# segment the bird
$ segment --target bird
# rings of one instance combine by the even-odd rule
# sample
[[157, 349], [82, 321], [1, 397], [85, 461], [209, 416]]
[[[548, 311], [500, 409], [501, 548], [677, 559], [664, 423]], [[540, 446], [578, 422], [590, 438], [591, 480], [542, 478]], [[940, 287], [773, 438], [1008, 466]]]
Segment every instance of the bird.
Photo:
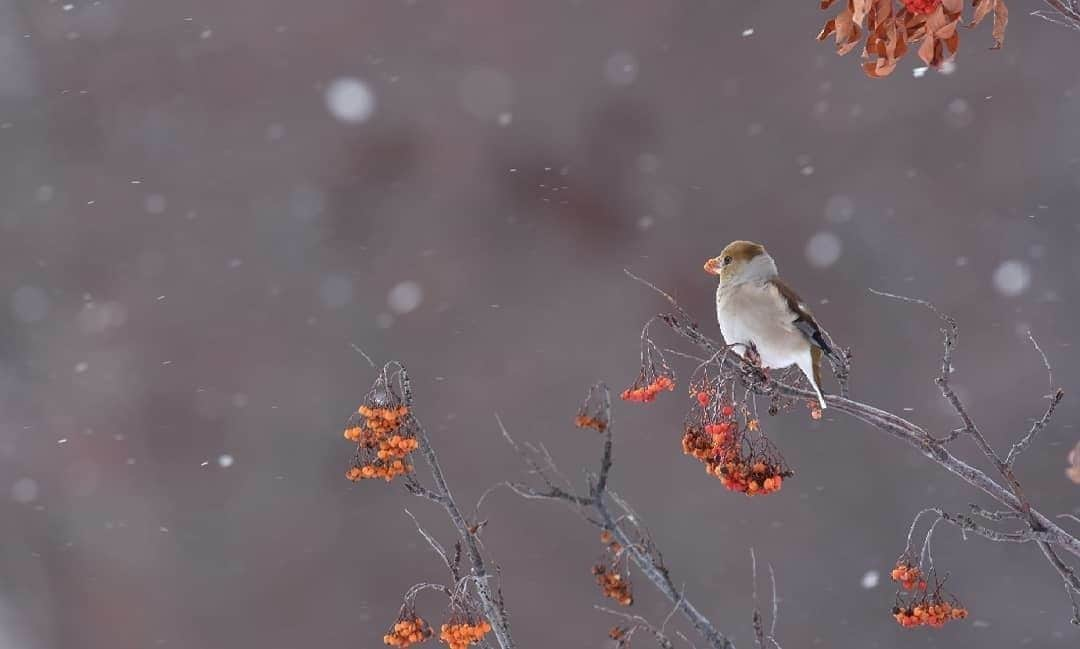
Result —
[[796, 365], [813, 388], [821, 409], [827, 408], [821, 385], [821, 361], [823, 355], [838, 361], [839, 356], [829, 343], [811, 312], [794, 290], [780, 278], [775, 261], [762, 244], [743, 240], [736, 240], [727, 245], [718, 256], [708, 259], [704, 265], [705, 272], [720, 277], [716, 293], [717, 320], [725, 342], [744, 358], [755, 358], [763, 368], [781, 369]]

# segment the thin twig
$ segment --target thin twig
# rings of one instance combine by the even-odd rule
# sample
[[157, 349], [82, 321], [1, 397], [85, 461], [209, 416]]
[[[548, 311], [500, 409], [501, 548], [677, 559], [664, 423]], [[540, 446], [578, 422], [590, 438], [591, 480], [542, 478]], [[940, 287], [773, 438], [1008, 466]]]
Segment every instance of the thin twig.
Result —
[[459, 578], [456, 572], [456, 567], [452, 564], [450, 559], [442, 545], [428, 533], [424, 530], [415, 516], [406, 508], [404, 511], [412, 520], [416, 526], [419, 533], [442, 559], [446, 566], [451, 572], [455, 581]]
[[661, 649], [674, 649], [674, 646], [661, 629], [654, 626], [646, 619], [639, 615], [622, 612], [598, 605], [594, 605], [594, 609], [626, 620], [633, 623], [636, 626], [644, 629], [653, 635]]
[[362, 349], [354, 343], [349, 343], [351, 348], [362, 356], [368, 363], [374, 369], [376, 366], [374, 362], [368, 354]]

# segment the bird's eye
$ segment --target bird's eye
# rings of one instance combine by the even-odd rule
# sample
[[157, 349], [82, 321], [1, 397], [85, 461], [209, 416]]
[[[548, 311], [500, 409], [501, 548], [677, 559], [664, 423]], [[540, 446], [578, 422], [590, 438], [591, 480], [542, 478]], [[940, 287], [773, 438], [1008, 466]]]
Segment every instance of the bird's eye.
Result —
[[731, 264], [733, 260], [731, 256], [725, 256], [723, 260], [723, 263], [725, 266]]

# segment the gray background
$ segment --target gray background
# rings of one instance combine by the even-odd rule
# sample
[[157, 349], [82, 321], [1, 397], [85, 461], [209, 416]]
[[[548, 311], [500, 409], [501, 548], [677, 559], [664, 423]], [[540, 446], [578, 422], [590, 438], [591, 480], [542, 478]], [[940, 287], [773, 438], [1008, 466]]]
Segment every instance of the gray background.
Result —
[[[890, 80], [875, 82], [813, 38], [826, 17], [813, 2], [630, 1], [404, 2], [237, 0], [1, 2], [0, 13], [0, 648], [207, 648], [377, 647], [410, 583], [444, 576], [402, 508], [448, 541], [448, 525], [438, 510], [384, 483], [350, 484], [342, 476], [351, 452], [339, 428], [374, 376], [352, 343], [380, 361], [399, 357], [412, 370], [419, 404], [461, 502], [471, 503], [490, 483], [520, 475], [520, 464], [497, 435], [496, 412], [520, 438], [545, 443], [573, 477], [599, 457], [594, 437], [569, 425], [587, 384], [601, 378], [620, 388], [636, 374], [639, 324], [664, 305], [621, 273], [627, 266], [671, 290], [712, 330], [712, 286], [700, 264], [734, 237], [761, 240], [834, 337], [855, 349], [854, 395], [944, 432], [956, 423], [931, 382], [940, 349], [936, 321], [925, 311], [870, 295], [869, 287], [931, 298], [963, 324], [955, 382], [993, 443], [1006, 445], [1043, 409], [1046, 374], [1023, 332], [1032, 329], [1053, 361], [1056, 381], [1070, 393], [1056, 421], [1018, 468], [1030, 496], [1051, 515], [1077, 507], [1078, 488], [1064, 478], [1065, 456], [1076, 440], [1078, 222], [1080, 35], [1027, 16], [1016, 1], [1005, 50], [989, 53], [989, 25], [964, 33], [955, 71], [916, 78], [907, 60]], [[1076, 647], [1060, 582], [1032, 547], [996, 545], [940, 527], [934, 554], [973, 617], [936, 632], [900, 630], [890, 618], [887, 575], [915, 511], [934, 504], [959, 509], [980, 496], [894, 441], [842, 416], [815, 423], [800, 412], [764, 422], [798, 473], [777, 496], [751, 500], [726, 492], [679, 450], [682, 392], [645, 407], [619, 403], [614, 487], [638, 506], [678, 581], [718, 626], [750, 646], [750, 547], [776, 568], [782, 601], [779, 636], [787, 647]], [[595, 534], [568, 510], [499, 492], [485, 504], [485, 549], [500, 562], [515, 633], [522, 647], [600, 647], [610, 624], [588, 571], [602, 549]], [[328, 109], [325, 92], [340, 78], [358, 78], [375, 98], [374, 110], [361, 122], [343, 122]], [[642, 581], [636, 610], [660, 618], [668, 608]], [[867, 570], [881, 571], [882, 583], [867, 591], [860, 583]], [[438, 620], [443, 603], [422, 599], [425, 616]]]

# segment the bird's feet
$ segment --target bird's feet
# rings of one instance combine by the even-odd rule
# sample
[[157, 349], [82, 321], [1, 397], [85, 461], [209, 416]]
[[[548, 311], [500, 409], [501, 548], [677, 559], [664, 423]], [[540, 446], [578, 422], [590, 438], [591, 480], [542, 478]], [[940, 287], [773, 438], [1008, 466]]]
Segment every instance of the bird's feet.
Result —
[[762, 383], [768, 382], [770, 379], [769, 371], [763, 364], [760, 354], [754, 344], [750, 343], [745, 350], [743, 356], [749, 367], [750, 372], [756, 376]]

